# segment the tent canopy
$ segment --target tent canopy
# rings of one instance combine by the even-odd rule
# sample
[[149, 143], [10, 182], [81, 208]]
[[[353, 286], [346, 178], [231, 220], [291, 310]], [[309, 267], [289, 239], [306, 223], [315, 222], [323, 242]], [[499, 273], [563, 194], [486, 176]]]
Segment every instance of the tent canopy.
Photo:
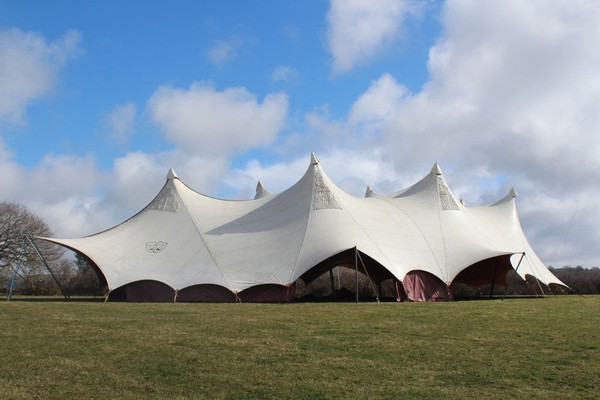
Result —
[[[364, 198], [351, 196], [336, 186], [325, 173], [316, 155], [312, 154], [310, 164], [302, 178], [290, 188], [278, 194], [270, 193], [260, 181], [254, 199], [240, 201], [216, 199], [196, 192], [184, 184], [172, 169], [168, 171], [166, 183], [156, 197], [140, 212], [115, 227], [87, 237], [71, 239], [43, 238], [85, 254], [102, 272], [110, 291], [138, 282], [131, 291], [140, 292], [141, 282], [156, 282], [176, 293], [201, 293], [205, 289], [220, 287], [233, 294], [260, 292], [277, 286], [288, 297], [296, 279], [310, 275], [310, 270], [354, 248], [379, 267], [378, 276], [391, 277], [399, 282], [416, 280], [411, 271], [423, 271], [448, 286], [466, 269], [497, 257], [512, 265], [521, 277], [534, 276], [545, 284], [563, 284], [543, 264], [529, 245], [521, 227], [515, 204], [516, 193], [513, 188], [506, 197], [488, 207], [468, 207], [455, 199], [437, 163], [417, 184], [391, 194], [379, 196], [369, 187]], [[465, 280], [470, 275], [465, 273], [461, 279]]]

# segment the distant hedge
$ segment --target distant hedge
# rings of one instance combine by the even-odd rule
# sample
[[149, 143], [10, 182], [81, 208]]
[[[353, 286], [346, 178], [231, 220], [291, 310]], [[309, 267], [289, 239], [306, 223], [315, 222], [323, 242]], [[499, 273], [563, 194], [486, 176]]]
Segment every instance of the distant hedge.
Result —
[[558, 268], [549, 267], [550, 271], [573, 290], [580, 294], [600, 294], [600, 268], [596, 267], [590, 268], [585, 268], [581, 266], [574, 267], [567, 266]]

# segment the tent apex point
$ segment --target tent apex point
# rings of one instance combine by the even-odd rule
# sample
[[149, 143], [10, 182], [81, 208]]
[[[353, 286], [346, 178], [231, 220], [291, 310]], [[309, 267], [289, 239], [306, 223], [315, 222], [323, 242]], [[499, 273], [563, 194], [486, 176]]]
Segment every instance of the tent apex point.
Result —
[[177, 175], [173, 169], [174, 168], [170, 168], [167, 174], [166, 179], [168, 180], [179, 179], [178, 175]]
[[514, 186], [512, 187], [511, 188], [509, 192], [509, 196], [513, 197], [514, 198], [518, 196], [518, 194]]
[[267, 189], [266, 188], [263, 183], [259, 180], [256, 186], [256, 191], [254, 199], [258, 199], [271, 195], [272, 193]]
[[313, 152], [311, 152], [311, 164], [314, 165], [318, 164], [320, 163], [318, 157], [317, 159], [317, 155]]
[[441, 168], [440, 168], [438, 163], [436, 162], [433, 166], [431, 170], [431, 173], [437, 175], [442, 175], [442, 173]]

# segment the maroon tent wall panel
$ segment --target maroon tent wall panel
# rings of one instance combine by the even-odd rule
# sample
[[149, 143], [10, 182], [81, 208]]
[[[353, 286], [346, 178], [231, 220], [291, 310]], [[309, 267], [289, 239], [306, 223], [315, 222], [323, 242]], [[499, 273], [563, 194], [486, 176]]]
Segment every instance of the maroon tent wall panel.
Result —
[[445, 283], [433, 275], [427, 272], [418, 270], [408, 272], [403, 280], [403, 284], [406, 295], [408, 301], [448, 301], [452, 300], [449, 290]]
[[218, 285], [208, 284], [201, 284], [192, 286], [179, 290], [177, 296], [177, 302], [236, 302], [237, 300], [236, 295], [226, 288]]
[[163, 283], [156, 281], [148, 280], [144, 280], [131, 283], [126, 286], [126, 300], [133, 302], [173, 302], [175, 298], [175, 290]]
[[296, 285], [295, 283], [290, 286], [277, 285], [271, 284], [260, 285], [249, 288], [243, 291], [238, 294], [242, 302], [286, 302], [290, 301], [294, 298]]

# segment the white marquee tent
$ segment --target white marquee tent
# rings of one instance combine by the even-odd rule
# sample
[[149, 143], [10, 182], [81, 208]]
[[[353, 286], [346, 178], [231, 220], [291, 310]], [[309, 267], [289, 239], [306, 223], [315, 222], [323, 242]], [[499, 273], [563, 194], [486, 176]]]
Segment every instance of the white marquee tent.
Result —
[[271, 194], [259, 182], [255, 199], [236, 201], [211, 198], [191, 190], [170, 169], [164, 187], [148, 206], [126, 221], [110, 229], [87, 237], [72, 239], [42, 238], [82, 253], [91, 261], [112, 295], [118, 293], [131, 301], [291, 301], [298, 280], [309, 282], [338, 265], [354, 265], [360, 256], [361, 270], [377, 283], [390, 279], [394, 281], [397, 297], [412, 300], [444, 300], [450, 298], [449, 286], [453, 281], [479, 285], [492, 282], [506, 283], [506, 272], [512, 268], [524, 279], [529, 275], [546, 284], [563, 284], [543, 264], [532, 249], [524, 235], [515, 206], [515, 190], [490, 207], [468, 207], [455, 199], [436, 163], [428, 175], [411, 187], [389, 195], [377, 195], [369, 188], [364, 199], [346, 194], [330, 180], [313, 153], [307, 172], [295, 185], [278, 194]]

